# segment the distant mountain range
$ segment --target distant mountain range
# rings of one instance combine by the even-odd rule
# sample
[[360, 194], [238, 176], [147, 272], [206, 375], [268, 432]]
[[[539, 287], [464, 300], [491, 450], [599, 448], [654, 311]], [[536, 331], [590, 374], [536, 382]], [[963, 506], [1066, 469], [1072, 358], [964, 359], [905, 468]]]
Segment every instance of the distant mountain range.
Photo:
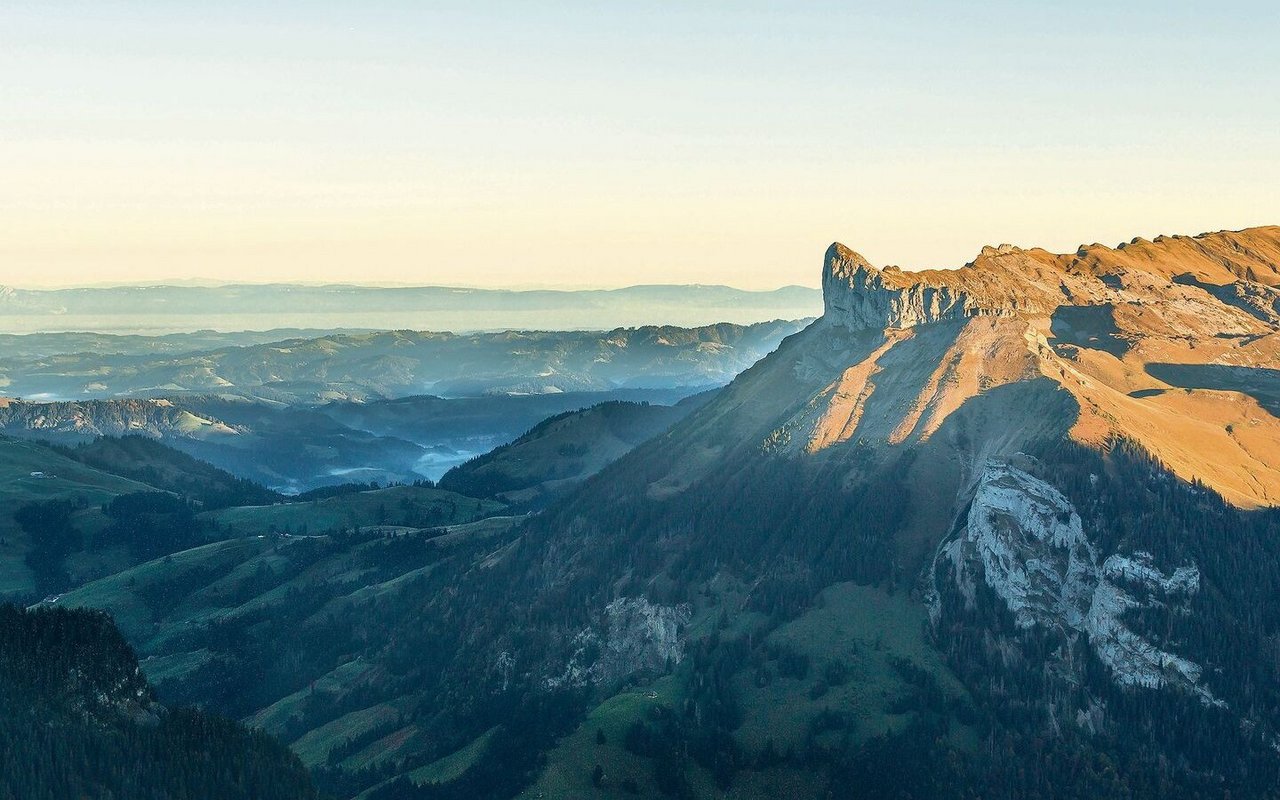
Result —
[[6, 360], [21, 359], [36, 359], [65, 354], [116, 356], [159, 356], [318, 337], [330, 335], [368, 333], [373, 331], [365, 329], [270, 328], [262, 330], [220, 332], [208, 329], [166, 334], [126, 334], [79, 331], [65, 331], [34, 333], [0, 333], [0, 357]]
[[0, 332], [21, 333], [42, 331], [177, 332], [210, 329], [231, 331], [286, 327], [322, 329], [352, 328], [468, 331], [518, 329], [547, 330], [595, 330], [660, 323], [693, 327], [727, 321], [742, 324], [782, 318], [792, 319], [817, 315], [822, 306], [820, 290], [793, 285], [769, 291], [749, 291], [723, 286], [693, 285], [653, 285], [604, 290], [509, 290], [436, 287], [370, 287], [347, 285], [268, 285], [186, 286], [139, 286], [36, 290], [0, 287]]
[[[59, 334], [8, 338], [0, 352], [0, 393], [37, 400], [172, 396], [181, 392], [235, 394], [292, 403], [401, 397], [427, 393], [450, 396], [609, 390], [620, 388], [704, 387], [723, 384], [804, 326], [804, 320], [759, 323], [748, 326], [721, 324], [689, 329], [667, 325], [594, 332], [576, 331], [455, 334], [405, 331], [348, 333], [260, 342], [247, 334], [192, 334], [150, 338]], [[227, 343], [208, 350], [207, 345], [221, 339]]]
[[[606, 402], [644, 404], [621, 428], [634, 427], [636, 431], [618, 434], [632, 446], [658, 430], [641, 421], [647, 417], [679, 419], [669, 406], [695, 391], [695, 387], [452, 398], [421, 396], [366, 402], [334, 402], [309, 408], [234, 396], [190, 395], [175, 398], [123, 399], [36, 403], [0, 398], [0, 434], [67, 445], [83, 445], [99, 437], [147, 437], [274, 489], [291, 493], [344, 483], [401, 482], [438, 478], [452, 467], [513, 440], [547, 418]], [[619, 441], [590, 441], [592, 456], [586, 460], [596, 469], [622, 454]], [[169, 488], [168, 484], [136, 470], [147, 465], [146, 457], [137, 465], [116, 472]], [[529, 475], [564, 468], [564, 464], [549, 464], [545, 454], [540, 464], [528, 468]], [[108, 447], [102, 441], [84, 453]], [[196, 471], [189, 462], [175, 468]], [[587, 430], [572, 425], [569, 429], [587, 435]], [[118, 467], [122, 453], [111, 453]], [[141, 444], [129, 445], [137, 457]], [[522, 453], [537, 451], [537, 447], [518, 449]], [[585, 462], [576, 471], [588, 475]], [[528, 485], [551, 479], [546, 475]]]
[[256, 334], [190, 333], [157, 337], [63, 334], [0, 337], [0, 344], [14, 344], [17, 354], [0, 353], [0, 400], [0, 432], [79, 444], [98, 436], [138, 434], [162, 440], [187, 453], [281, 491], [296, 492], [337, 483], [437, 479], [449, 468], [516, 438], [547, 417], [610, 400], [671, 404], [696, 392], [723, 385], [806, 324], [778, 321], [747, 326], [723, 324], [690, 329], [666, 325], [598, 332], [421, 333], [406, 331], [337, 334], [261, 342]]

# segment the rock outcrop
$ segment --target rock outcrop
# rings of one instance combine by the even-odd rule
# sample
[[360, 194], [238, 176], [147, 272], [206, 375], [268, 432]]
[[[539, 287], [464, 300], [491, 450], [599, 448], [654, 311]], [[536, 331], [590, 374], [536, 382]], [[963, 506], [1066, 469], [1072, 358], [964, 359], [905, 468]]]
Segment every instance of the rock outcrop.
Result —
[[839, 243], [832, 244], [825, 256], [823, 276], [824, 319], [852, 330], [911, 327], [932, 322], [982, 316], [1050, 316], [1058, 307], [1185, 300], [1194, 303], [1214, 299], [1236, 312], [1273, 325], [1280, 322], [1280, 227], [1264, 227], [1243, 231], [1210, 233], [1195, 237], [1158, 237], [1153, 241], [1137, 238], [1114, 249], [1099, 245], [1082, 246], [1071, 254], [1054, 254], [1040, 248], [1022, 249], [1008, 244], [984, 248], [974, 261], [958, 269], [907, 272], [895, 267], [875, 268], [862, 256]]
[[688, 605], [668, 606], [654, 604], [644, 597], [615, 598], [606, 606], [599, 622], [578, 632], [572, 642], [573, 652], [561, 673], [546, 678], [544, 684], [550, 688], [569, 686], [612, 685], [632, 675], [643, 673], [661, 673], [682, 660], [684, 652], [683, 630], [691, 618], [691, 609]]
[[995, 269], [972, 266], [957, 270], [937, 270], [910, 274], [894, 267], [876, 269], [860, 255], [838, 243], [833, 243], [826, 253], [823, 276], [824, 317], [827, 321], [853, 329], [874, 328], [907, 328], [926, 323], [980, 316], [1012, 316], [1019, 313], [1049, 313], [1056, 304], [1051, 294], [1016, 279], [1018, 271], [1014, 265], [1002, 263], [1011, 256], [1017, 261], [1022, 252], [1008, 246], [984, 250], [984, 256]]
[[949, 426], [963, 431], [963, 441], [983, 442], [984, 452], [962, 455], [962, 463], [981, 464], [993, 456], [1010, 455], [1036, 437], [1066, 435], [1094, 448], [1118, 438], [1135, 441], [1183, 479], [1203, 481], [1241, 507], [1280, 503], [1280, 237], [1280, 226], [1133, 241], [1115, 248], [1090, 244], [1065, 255], [1005, 245], [984, 248], [972, 262], [956, 269], [909, 272], [893, 267], [878, 268], [839, 243], [827, 250], [823, 269], [824, 318], [789, 350], [791, 381], [809, 392], [778, 411], [784, 416], [762, 437], [764, 450], [795, 455], [823, 453], [851, 445], [874, 449], [924, 443]]
[[954, 585], [964, 605], [972, 611], [978, 604], [978, 592], [988, 591], [1009, 611], [1018, 629], [1040, 628], [1083, 635], [1116, 683], [1124, 687], [1173, 688], [1188, 692], [1208, 704], [1220, 703], [1203, 683], [1201, 666], [1166, 649], [1142, 628], [1137, 616], [1144, 609], [1169, 606], [1188, 614], [1190, 601], [1200, 588], [1200, 572], [1194, 564], [1180, 565], [1167, 574], [1155, 565], [1151, 553], [1111, 554], [1104, 558], [1086, 532], [1075, 508], [1056, 488], [1008, 462], [988, 463], [959, 531], [939, 547], [932, 569], [928, 602], [934, 623], [956, 610], [945, 607], [946, 584]]

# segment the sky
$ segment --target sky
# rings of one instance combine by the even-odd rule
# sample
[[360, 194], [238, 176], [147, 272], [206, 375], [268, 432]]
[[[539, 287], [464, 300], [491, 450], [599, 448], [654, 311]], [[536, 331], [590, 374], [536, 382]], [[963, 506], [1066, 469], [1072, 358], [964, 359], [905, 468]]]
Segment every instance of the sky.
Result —
[[1280, 15], [1265, 3], [937, 2], [926, 3], [732, 2], [249, 2], [0, 0], [0, 284], [26, 286], [205, 280], [438, 284], [499, 287], [714, 283], [757, 289], [818, 282], [824, 247], [838, 239], [878, 263], [920, 268], [963, 264], [985, 244], [1009, 243], [1066, 251], [1080, 244], [1280, 223]]

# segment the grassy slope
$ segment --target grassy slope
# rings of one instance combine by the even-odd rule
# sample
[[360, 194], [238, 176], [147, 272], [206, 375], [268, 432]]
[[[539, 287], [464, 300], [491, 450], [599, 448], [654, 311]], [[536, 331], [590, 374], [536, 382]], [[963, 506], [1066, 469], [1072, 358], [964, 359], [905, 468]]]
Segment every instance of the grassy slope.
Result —
[[75, 448], [70, 455], [79, 462], [138, 480], [159, 488], [191, 497], [213, 507], [231, 505], [268, 503], [285, 499], [278, 494], [170, 447], [159, 440], [137, 435], [120, 437], [103, 437]]
[[[894, 703], [912, 691], [893, 662], [905, 662], [928, 673], [948, 695], [965, 698], [964, 690], [924, 638], [925, 610], [905, 595], [890, 595], [878, 589], [845, 583], [827, 587], [813, 609], [769, 634], [768, 641], [808, 656], [812, 667], [802, 679], [775, 675], [765, 687], [756, 686], [748, 669], [735, 677], [735, 697], [743, 712], [743, 722], [733, 735], [748, 757], [758, 755], [769, 740], [780, 754], [792, 746], [800, 747], [816, 716], [830, 710], [850, 719], [854, 742], [906, 726], [912, 713], [895, 713]], [[659, 705], [680, 709], [688, 676], [679, 670], [652, 683], [623, 690], [597, 706], [575, 732], [557, 743], [539, 780], [521, 795], [522, 800], [541, 798], [636, 798], [625, 784], [632, 780], [643, 797], [664, 798], [653, 783], [653, 764], [623, 747], [627, 729]], [[822, 792], [813, 775], [789, 767], [739, 771], [728, 794], [717, 789], [706, 771], [693, 764], [686, 776], [702, 797], [765, 798], [818, 795]], [[736, 588], [720, 589], [717, 602], [702, 611], [690, 627], [690, 636], [709, 633], [722, 608], [732, 608], [741, 597]], [[825, 681], [827, 663], [838, 659], [847, 667], [845, 681], [818, 694], [813, 687]], [[724, 635], [743, 632], [761, 620], [756, 614], [731, 614]], [[592, 786], [591, 774], [598, 763], [606, 776], [601, 787]], [[960, 745], [971, 745], [967, 728], [955, 728], [953, 734]], [[604, 732], [604, 744], [598, 743], [597, 731]]]
[[230, 539], [207, 544], [138, 565], [66, 593], [58, 603], [70, 607], [90, 607], [108, 611], [136, 649], [145, 652], [152, 646], [153, 636], [163, 637], [165, 630], [156, 630], [162, 616], [174, 624], [187, 625], [215, 614], [218, 610], [211, 607], [202, 608], [195, 602], [181, 603], [159, 610], [144, 600], [145, 590], [186, 573], [204, 572], [210, 575], [226, 575], [247, 563], [256, 563], [271, 552], [275, 544], [271, 536]]
[[[74, 461], [37, 442], [0, 437], [0, 597], [19, 595], [33, 590], [32, 577], [23, 560], [30, 544], [13, 519], [12, 512], [28, 502], [58, 499], [82, 499], [90, 506], [78, 514], [77, 522], [84, 528], [90, 528], [102, 522], [97, 506], [119, 494], [152, 490], [149, 486]], [[32, 472], [43, 472], [45, 477], [32, 477]]]
[[202, 517], [215, 521], [229, 531], [243, 532], [298, 531], [322, 532], [331, 530], [378, 525], [417, 527], [454, 524], [496, 514], [503, 508], [501, 503], [471, 498], [431, 487], [406, 485], [298, 503], [230, 508], [207, 513]]
[[516, 440], [451, 470], [440, 482], [443, 487], [479, 496], [491, 496], [517, 504], [537, 504], [563, 493], [627, 453], [641, 443], [659, 434], [687, 414], [693, 405], [663, 406], [621, 402], [610, 402], [556, 416], [544, 421]]
[[[896, 713], [892, 705], [904, 694], [904, 680], [893, 664], [899, 658], [931, 674], [948, 694], [961, 697], [965, 691], [941, 660], [940, 654], [925, 640], [926, 612], [920, 604], [901, 594], [891, 596], [878, 589], [843, 582], [824, 589], [815, 608], [770, 634], [769, 643], [785, 645], [809, 657], [812, 668], [804, 678], [775, 677], [767, 687], [753, 686], [749, 672], [737, 675], [737, 687], [745, 718], [737, 735], [748, 751], [757, 752], [771, 739], [779, 752], [802, 745], [809, 720], [827, 708], [852, 716], [855, 742], [902, 728], [909, 721], [910, 713]], [[845, 668], [844, 682], [834, 684], [826, 679], [828, 666], [838, 663]]]
[[[366, 556], [387, 538], [427, 536], [443, 553], [506, 533], [520, 517], [475, 517], [501, 507], [489, 501], [480, 502], [430, 488], [406, 486], [336, 497], [303, 504], [229, 509], [209, 514], [236, 526], [242, 535], [143, 564], [67, 593], [58, 603], [109, 610], [138, 652], [143, 670], [161, 687], [180, 687], [201, 666], [218, 657], [217, 644], [200, 638], [210, 627], [257, 615], [285, 613], [295, 601], [290, 592], [320, 593], [326, 599], [302, 625], [325, 627], [330, 613], [361, 628], [397, 624], [397, 619], [386, 619], [385, 609], [414, 589], [413, 578], [432, 567], [385, 565], [371, 570]], [[309, 676], [299, 690], [277, 697], [245, 718], [246, 722], [283, 738], [307, 765], [325, 764], [330, 750], [350, 738], [373, 735], [369, 743], [340, 759], [343, 768], [356, 769], [392, 758], [405, 758], [405, 769], [425, 776], [458, 774], [484, 751], [483, 741], [424, 766], [423, 750], [432, 746], [412, 724], [393, 724], [419, 700], [412, 693], [372, 698], [362, 707], [320, 718], [301, 732], [286, 727], [311, 704], [313, 693], [342, 696], [386, 673], [375, 650], [353, 653], [328, 671]], [[344, 527], [353, 519], [366, 520], [383, 504], [395, 510], [401, 496], [433, 508], [443, 503], [459, 521], [443, 534], [393, 526], [352, 536], [281, 536], [252, 532], [305, 524], [314, 532], [329, 522]], [[181, 587], [159, 603], [156, 599], [167, 584]], [[321, 544], [326, 554], [317, 561], [306, 552]]]

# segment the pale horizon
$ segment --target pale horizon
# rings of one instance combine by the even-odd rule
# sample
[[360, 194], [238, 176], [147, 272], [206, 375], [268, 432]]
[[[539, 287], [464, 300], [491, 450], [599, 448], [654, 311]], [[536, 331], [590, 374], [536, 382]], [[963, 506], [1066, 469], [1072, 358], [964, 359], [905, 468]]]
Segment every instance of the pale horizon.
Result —
[[[39, 291], [52, 291], [66, 289], [101, 289], [158, 286], [215, 288], [231, 286], [261, 286], [286, 285], [312, 287], [345, 286], [356, 288], [417, 289], [432, 288], [466, 290], [526, 292], [543, 291], [572, 292], [597, 291], [613, 291], [651, 286], [720, 286], [750, 292], [772, 292], [790, 288], [821, 289], [820, 270], [814, 267], [815, 278], [810, 281], [760, 286], [746, 286], [715, 282], [639, 282], [612, 284], [582, 283], [465, 284], [398, 281], [310, 280], [304, 279], [255, 279], [250, 276], [233, 280], [199, 276], [165, 279], [130, 279], [89, 282], [60, 282], [55, 278], [46, 282], [20, 280], [0, 285], [9, 288]], [[990, 241], [976, 247], [963, 263], [925, 264], [906, 266], [889, 261], [869, 259], [876, 267], [897, 266], [909, 271], [958, 268], [978, 254], [983, 247], [1010, 244], [1023, 249], [1041, 248], [1056, 253], [1072, 252], [1077, 246], [1056, 248], [1033, 244]], [[1161, 236], [1197, 236], [1201, 234], [1269, 226], [1266, 222], [1242, 228], [1222, 228], [1195, 232], [1177, 231], [1138, 234], [1112, 242], [1085, 237], [1079, 239], [1077, 245], [1099, 244], [1114, 248], [1136, 237], [1151, 240]]]
[[1280, 70], [1280, 20], [1261, 3], [1227, 2], [1206, 12], [1142, 2], [1118, 10], [1097, 2], [1050, 10], [1013, 3], [926, 3], [888, 12], [817, 1], [773, 9], [761, 3], [640, 10], [622, 4], [382, 3], [168, 4], [57, 2], [4, 10], [0, 38], [0, 135], [0, 285], [36, 288], [191, 281], [566, 289], [697, 283], [760, 290], [817, 284], [823, 248], [838, 239], [878, 264], [912, 269], [960, 266], [986, 245], [1006, 242], [1064, 253], [1079, 244], [1280, 224], [1280, 104], [1267, 101]]

